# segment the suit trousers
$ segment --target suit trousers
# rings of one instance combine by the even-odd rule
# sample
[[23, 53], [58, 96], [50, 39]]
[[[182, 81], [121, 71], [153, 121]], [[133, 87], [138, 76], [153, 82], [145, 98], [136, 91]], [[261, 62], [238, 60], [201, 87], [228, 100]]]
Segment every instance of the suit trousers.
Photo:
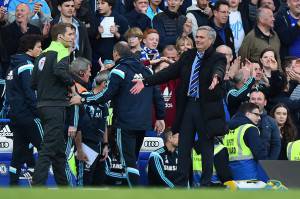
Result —
[[174, 181], [176, 186], [188, 186], [189, 178], [191, 174], [191, 165], [192, 161], [191, 156], [191, 152], [194, 145], [195, 133], [199, 134], [198, 135], [198, 141], [200, 145], [200, 150], [202, 157], [202, 163], [203, 171], [200, 182], [201, 186], [209, 186], [211, 182], [211, 179], [213, 171], [214, 142], [213, 139], [207, 136], [207, 132], [204, 125], [203, 114], [201, 110], [200, 101], [194, 98], [189, 98], [187, 102], [182, 121], [179, 134], [178, 159], [178, 179]]

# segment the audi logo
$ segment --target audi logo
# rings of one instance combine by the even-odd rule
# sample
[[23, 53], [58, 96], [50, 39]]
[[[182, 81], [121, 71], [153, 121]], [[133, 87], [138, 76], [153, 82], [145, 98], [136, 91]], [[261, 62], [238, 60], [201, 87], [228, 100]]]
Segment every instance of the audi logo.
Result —
[[158, 147], [159, 145], [159, 141], [144, 141], [144, 147]]

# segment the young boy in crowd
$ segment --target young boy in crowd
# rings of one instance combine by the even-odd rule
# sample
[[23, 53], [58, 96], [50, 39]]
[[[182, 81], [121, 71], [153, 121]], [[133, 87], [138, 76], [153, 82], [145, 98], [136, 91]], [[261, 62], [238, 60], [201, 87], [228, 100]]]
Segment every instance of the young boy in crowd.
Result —
[[169, 60], [165, 57], [161, 57], [159, 52], [157, 49], [159, 41], [159, 36], [158, 32], [154, 29], [148, 29], [144, 32], [143, 39], [144, 47], [142, 48], [140, 60], [143, 61], [144, 65], [150, 68], [154, 67], [162, 61], [167, 61]]

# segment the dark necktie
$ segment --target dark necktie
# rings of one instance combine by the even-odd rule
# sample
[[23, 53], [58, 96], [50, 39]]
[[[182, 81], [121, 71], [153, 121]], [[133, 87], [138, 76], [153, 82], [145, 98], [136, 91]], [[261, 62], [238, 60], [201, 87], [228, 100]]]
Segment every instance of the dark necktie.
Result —
[[194, 69], [190, 83], [188, 95], [191, 97], [197, 97], [198, 95], [197, 96], [199, 89], [199, 74], [201, 62], [203, 55], [202, 53], [197, 52], [196, 56], [197, 56], [198, 59]]

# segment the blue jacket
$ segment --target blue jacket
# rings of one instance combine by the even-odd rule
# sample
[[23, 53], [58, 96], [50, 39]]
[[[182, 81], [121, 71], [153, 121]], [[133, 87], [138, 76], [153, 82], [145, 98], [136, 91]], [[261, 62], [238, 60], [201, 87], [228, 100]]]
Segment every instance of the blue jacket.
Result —
[[33, 58], [26, 54], [17, 54], [12, 56], [11, 57], [11, 63], [6, 79], [6, 84], [7, 88], [6, 95], [8, 102], [10, 106], [10, 110], [9, 115], [11, 119], [21, 119], [25, 117], [33, 117], [33, 118], [37, 117], [36, 100], [36, 95], [34, 91], [31, 87], [31, 73], [33, 68], [33, 64], [34, 58]]
[[114, 109], [115, 123], [116, 127], [128, 130], [151, 130], [152, 116], [152, 105], [154, 100], [156, 111], [156, 115], [158, 120], [164, 119], [164, 110], [165, 108], [164, 101], [161, 95], [159, 87], [145, 87], [139, 95], [134, 95], [130, 93], [130, 89], [134, 86], [133, 79], [137, 79], [146, 77], [152, 75], [151, 71], [147, 68], [138, 60], [132, 57], [125, 57], [127, 58], [122, 58], [116, 62], [116, 67], [112, 70], [110, 74], [109, 83], [106, 89], [99, 93], [93, 96], [86, 97], [86, 103], [103, 103], [112, 100]]
[[264, 111], [262, 115], [261, 116], [261, 120], [258, 126], [260, 130], [260, 136], [261, 138], [266, 151], [267, 151], [267, 159], [272, 160], [276, 160], [279, 158], [281, 147], [281, 142], [280, 133], [279, 129], [275, 120], [271, 117]]
[[[265, 148], [262, 144], [262, 141], [259, 135], [259, 133], [258, 129], [254, 127], [249, 127], [246, 131], [243, 138], [245, 143], [250, 149], [254, 158], [250, 160], [232, 161], [228, 164], [232, 172], [233, 179], [236, 180], [245, 180], [256, 179], [260, 179], [263, 178], [259, 176], [258, 164], [257, 160], [261, 160], [266, 159], [267, 156]], [[229, 123], [229, 129], [233, 130], [244, 124], [252, 124], [252, 122], [245, 116], [241, 113], [237, 113], [232, 119]]]

